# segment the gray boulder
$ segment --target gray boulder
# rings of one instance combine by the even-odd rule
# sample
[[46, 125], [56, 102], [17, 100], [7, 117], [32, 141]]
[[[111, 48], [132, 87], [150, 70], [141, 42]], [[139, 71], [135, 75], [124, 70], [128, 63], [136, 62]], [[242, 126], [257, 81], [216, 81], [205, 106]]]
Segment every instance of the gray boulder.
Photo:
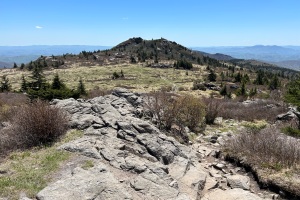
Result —
[[250, 188], [250, 178], [247, 176], [237, 175], [233, 175], [228, 177], [227, 176], [227, 181], [231, 188], [240, 188], [245, 190], [249, 190]]

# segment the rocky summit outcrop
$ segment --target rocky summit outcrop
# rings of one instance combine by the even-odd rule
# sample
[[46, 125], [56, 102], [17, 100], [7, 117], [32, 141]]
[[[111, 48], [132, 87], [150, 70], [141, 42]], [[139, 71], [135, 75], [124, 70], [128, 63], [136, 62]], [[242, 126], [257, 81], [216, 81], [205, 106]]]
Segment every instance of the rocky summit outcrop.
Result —
[[[88, 100], [77, 100], [73, 99], [61, 100], [53, 100], [52, 105], [66, 110], [70, 115], [70, 125], [74, 128], [84, 130], [84, 136], [59, 147], [60, 150], [72, 152], [89, 159], [94, 163], [89, 169], [78, 165], [64, 171], [57, 180], [51, 183], [36, 195], [38, 200], [49, 200], [62, 199], [66, 200], [103, 199], [168, 199], [177, 200], [200, 199], [211, 200], [220, 199], [261, 199], [262, 197], [250, 191], [250, 178], [242, 175], [236, 175], [236, 171], [228, 172], [226, 165], [222, 163], [203, 162], [203, 158], [216, 155], [215, 151], [199, 144], [191, 146], [182, 145], [173, 138], [165, 135], [152, 124], [140, 118], [143, 113], [142, 98], [137, 94], [132, 93], [124, 89], [114, 89], [112, 95], [98, 97]], [[211, 161], [215, 162], [213, 156]]]

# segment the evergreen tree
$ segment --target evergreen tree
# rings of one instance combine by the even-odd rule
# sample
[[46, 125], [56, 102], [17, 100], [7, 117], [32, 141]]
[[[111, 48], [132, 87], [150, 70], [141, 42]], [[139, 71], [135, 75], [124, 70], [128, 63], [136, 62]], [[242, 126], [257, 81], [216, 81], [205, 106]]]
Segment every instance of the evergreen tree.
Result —
[[7, 76], [3, 75], [5, 76], [2, 76], [1, 87], [0, 85], [1, 89], [1, 92], [7, 92], [11, 90], [11, 86], [9, 82], [9, 78], [8, 80]]
[[58, 74], [57, 73], [53, 79], [52, 85], [51, 88], [54, 89], [58, 90], [66, 88], [65, 87], [64, 83], [60, 80], [60, 79]]
[[245, 96], [247, 96], [246, 87], [244, 82], [243, 82], [239, 91], [238, 90], [238, 95]]
[[15, 63], [14, 62], [13, 68], [18, 68], [17, 64]]
[[254, 82], [254, 84], [260, 85], [264, 85], [265, 81], [265, 75], [264, 71], [260, 70], [257, 72], [256, 79]]
[[220, 91], [220, 95], [224, 96], [224, 98], [227, 94], [227, 88], [225, 84], [221, 89]]
[[210, 70], [210, 72], [208, 76], [208, 80], [211, 82], [215, 82], [217, 77], [216, 73], [212, 70]]
[[32, 71], [31, 79], [33, 79], [33, 81], [29, 83], [29, 85], [31, 89], [36, 90], [45, 89], [46, 85], [47, 85], [46, 82], [45, 78], [42, 72], [42, 68], [40, 68], [36, 66], [35, 66]]
[[28, 88], [28, 85], [26, 80], [23, 74], [22, 79], [21, 87], [20, 91], [22, 92], [26, 92]]
[[235, 82], [241, 82], [242, 80], [242, 76], [240, 72], [239, 72], [233, 77], [235, 78]]
[[244, 77], [243, 75], [242, 81], [246, 83], [249, 82], [250, 82], [250, 78], [249, 78], [248, 74], [244, 74]]
[[279, 88], [280, 86], [280, 82], [278, 77], [277, 74], [274, 74], [269, 84], [269, 89], [271, 90], [275, 90]]
[[220, 75], [221, 76], [221, 80], [224, 81], [225, 80], [225, 76], [223, 70]]
[[85, 89], [85, 86], [82, 80], [82, 78], [80, 78], [77, 89], [77, 92], [81, 95], [87, 95], [87, 93]]
[[251, 98], [255, 96], [257, 93], [257, 88], [255, 87], [256, 88], [251, 88], [249, 93], [249, 97], [251, 97]]
[[236, 95], [239, 96], [248, 96], [246, 87], [246, 83], [244, 82], [242, 82], [240, 88], [236, 91]]
[[25, 68], [25, 64], [23, 62], [20, 67], [21, 70]]
[[[285, 95], [285, 100], [290, 103], [296, 106], [297, 106], [298, 111], [300, 111], [300, 78], [297, 78], [299, 79], [293, 81], [288, 84], [288, 89]], [[296, 115], [298, 119], [298, 128], [300, 131], [300, 115], [298, 113], [294, 112]]]
[[288, 102], [293, 104], [297, 106], [299, 111], [300, 111], [300, 78], [297, 78], [299, 79], [293, 81], [289, 83], [287, 87], [288, 89], [285, 96], [285, 100]]

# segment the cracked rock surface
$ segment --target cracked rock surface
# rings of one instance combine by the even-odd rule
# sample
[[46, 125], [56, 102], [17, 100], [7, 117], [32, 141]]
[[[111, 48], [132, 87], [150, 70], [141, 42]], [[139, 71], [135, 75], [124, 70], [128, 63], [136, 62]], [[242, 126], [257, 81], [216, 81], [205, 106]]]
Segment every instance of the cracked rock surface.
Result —
[[70, 99], [53, 101], [52, 105], [57, 106], [67, 111], [71, 115], [70, 122], [71, 127], [85, 131], [83, 137], [60, 146], [59, 149], [75, 153], [93, 160], [94, 166], [87, 169], [77, 166], [70, 170], [65, 170], [58, 180], [50, 184], [37, 194], [37, 199], [42, 200], [70, 199], [87, 200], [93, 199], [97, 200], [104, 199], [164, 199], [176, 200], [201, 199], [209, 200], [218, 199], [260, 199], [265, 198], [251, 192], [249, 178], [241, 175], [226, 173], [226, 167], [224, 163], [213, 163], [203, 162], [203, 158], [212, 154], [215, 150], [202, 145], [184, 146], [171, 137], [166, 136], [151, 123], [140, 118], [143, 109], [142, 104], [142, 99], [139, 95], [132, 93], [125, 89], [120, 88], [114, 90], [112, 94], [87, 100], [78, 100]]

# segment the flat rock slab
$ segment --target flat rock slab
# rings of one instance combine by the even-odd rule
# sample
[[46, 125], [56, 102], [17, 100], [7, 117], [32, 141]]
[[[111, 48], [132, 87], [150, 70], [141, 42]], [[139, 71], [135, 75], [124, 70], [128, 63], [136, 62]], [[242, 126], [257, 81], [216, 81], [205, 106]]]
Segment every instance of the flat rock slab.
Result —
[[204, 195], [201, 199], [202, 200], [261, 200], [262, 198], [248, 191], [242, 190], [244, 189], [234, 188], [236, 189], [232, 189], [226, 190], [216, 189]]
[[99, 163], [97, 166], [88, 170], [85, 170], [81, 168], [75, 168], [71, 174], [63, 179], [51, 184], [37, 194], [37, 198], [40, 200], [62, 200], [60, 199], [69, 200], [75, 200], [106, 199], [132, 199], [131, 195], [122, 187], [119, 181], [115, 179], [114, 175], [108, 171], [107, 167], [103, 164]]

